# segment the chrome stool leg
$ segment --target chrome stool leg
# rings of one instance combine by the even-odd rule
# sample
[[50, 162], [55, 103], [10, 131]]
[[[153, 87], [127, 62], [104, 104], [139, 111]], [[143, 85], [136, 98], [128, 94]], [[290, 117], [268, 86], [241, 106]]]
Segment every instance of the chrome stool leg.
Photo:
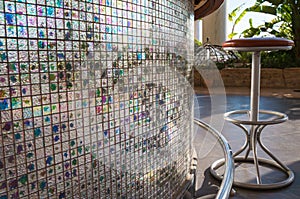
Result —
[[[236, 153], [234, 158], [236, 162], [250, 162], [254, 163], [256, 170], [256, 176], [257, 184], [241, 183], [235, 181], [234, 185], [246, 188], [261, 189], [267, 189], [278, 188], [289, 185], [294, 179], [294, 173], [282, 163], [261, 143], [260, 135], [265, 126], [283, 122], [287, 120], [287, 115], [273, 111], [263, 111], [259, 109], [260, 85], [261, 61], [260, 51], [289, 50], [295, 45], [293, 41], [281, 38], [245, 38], [241, 39], [233, 39], [224, 42], [222, 46], [225, 50], [230, 50], [252, 52], [251, 81], [250, 111], [246, 110], [239, 110], [230, 112], [225, 114], [225, 119], [230, 122], [240, 127], [245, 131], [247, 131], [246, 144]], [[282, 181], [283, 182], [268, 184], [264, 184], [261, 179], [259, 167], [259, 163], [268, 164], [277, 167], [287, 175], [287, 179]], [[267, 153], [273, 161], [263, 159], [257, 157], [257, 147], [258, 145], [262, 147], [263, 151]], [[276, 119], [267, 121], [259, 121], [259, 113], [269, 114], [277, 117]], [[229, 118], [235, 114], [249, 114], [249, 120], [240, 120]], [[212, 166], [211, 170], [213, 175], [217, 177], [215, 170], [223, 164], [222, 161], [217, 161]], [[245, 150], [248, 146], [245, 157], [239, 157], [237, 156]], [[243, 125], [249, 125], [250, 127], [249, 133]], [[253, 152], [253, 158], [249, 157], [250, 150]]]
[[[259, 121], [255, 122], [246, 120], [245, 121], [241, 120], [233, 119], [230, 117], [236, 114], [246, 114], [249, 112], [246, 110], [237, 110], [225, 114], [225, 120], [231, 122], [242, 129], [246, 135], [246, 139], [243, 145], [233, 156], [235, 163], [254, 163], [255, 168], [257, 173], [256, 178], [257, 183], [246, 183], [242, 182], [234, 181], [233, 186], [251, 189], [262, 190], [274, 189], [284, 187], [290, 185], [294, 180], [294, 173], [286, 166], [274, 155], [271, 152], [261, 141], [261, 135], [263, 130], [267, 125], [271, 125], [281, 123], [287, 120], [287, 116], [285, 114], [273, 111], [269, 111], [261, 110], [260, 113], [269, 114], [276, 117], [275, 119], [266, 121]], [[285, 174], [287, 177], [283, 180], [279, 182], [269, 183], [267, 184], [262, 181], [260, 174], [259, 165], [263, 165], [270, 166], [276, 168]], [[224, 159], [219, 159], [212, 164], [210, 168], [210, 172], [216, 179], [220, 180], [223, 178], [222, 175], [217, 173], [217, 170], [224, 165]], [[257, 155], [257, 146], [261, 147], [264, 152], [269, 155], [270, 159], [259, 158]], [[237, 156], [240, 154], [246, 150], [246, 156]], [[252, 128], [248, 131], [245, 125], [251, 125]], [[253, 157], [248, 157], [251, 150], [253, 151]], [[253, 132], [250, 131], [253, 129]]]

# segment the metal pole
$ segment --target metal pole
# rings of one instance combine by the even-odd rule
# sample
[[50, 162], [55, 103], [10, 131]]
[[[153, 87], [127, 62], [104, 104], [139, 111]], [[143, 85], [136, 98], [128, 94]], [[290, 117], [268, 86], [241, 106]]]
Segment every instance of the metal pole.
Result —
[[[251, 92], [250, 113], [250, 121], [255, 122], [257, 122], [259, 118], [259, 108], [260, 88], [260, 72], [261, 68], [260, 61], [260, 53], [258, 50], [257, 52], [253, 52], [252, 57], [252, 61], [251, 82]], [[256, 179], [258, 184], [259, 184], [263, 183], [261, 181], [259, 168], [259, 164], [257, 156], [257, 144], [256, 146], [257, 140], [257, 129], [256, 125], [252, 125], [250, 131], [250, 146], [253, 151], [253, 156], [255, 167], [256, 167], [257, 177]]]
[[260, 72], [261, 68], [260, 61], [260, 53], [259, 51], [257, 52], [253, 52], [252, 57], [252, 62], [251, 81], [251, 95], [250, 120], [253, 121], [257, 121], [258, 119], [259, 104], [260, 90]]

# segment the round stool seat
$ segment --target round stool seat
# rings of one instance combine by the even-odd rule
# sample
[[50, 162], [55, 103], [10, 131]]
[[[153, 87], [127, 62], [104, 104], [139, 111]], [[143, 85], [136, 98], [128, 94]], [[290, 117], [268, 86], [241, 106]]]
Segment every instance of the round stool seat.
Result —
[[221, 46], [225, 49], [224, 50], [245, 51], [253, 52], [254, 51], [263, 51], [284, 50], [291, 50], [294, 45], [294, 41], [283, 38], [267, 37], [265, 38], [246, 38], [236, 39], [225, 41]]

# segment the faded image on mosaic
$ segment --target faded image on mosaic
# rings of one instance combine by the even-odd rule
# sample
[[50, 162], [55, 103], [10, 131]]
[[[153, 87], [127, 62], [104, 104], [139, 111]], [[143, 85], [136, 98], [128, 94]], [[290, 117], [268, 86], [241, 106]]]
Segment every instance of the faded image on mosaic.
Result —
[[13, 198], [174, 198], [190, 172], [192, 120], [193, 100], [188, 86], [191, 81], [191, 69], [193, 57], [193, 4], [186, 0], [22, 0], [11, 1], [5, 0], [0, 3], [0, 199]]

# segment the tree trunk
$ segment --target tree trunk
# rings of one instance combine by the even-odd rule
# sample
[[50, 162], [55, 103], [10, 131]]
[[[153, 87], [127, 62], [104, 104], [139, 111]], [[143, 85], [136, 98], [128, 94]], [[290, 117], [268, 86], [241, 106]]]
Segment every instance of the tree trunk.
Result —
[[293, 10], [292, 17], [292, 27], [294, 36], [295, 48], [295, 54], [297, 61], [299, 61], [300, 63], [300, 12], [297, 4], [295, 2], [292, 6]]

